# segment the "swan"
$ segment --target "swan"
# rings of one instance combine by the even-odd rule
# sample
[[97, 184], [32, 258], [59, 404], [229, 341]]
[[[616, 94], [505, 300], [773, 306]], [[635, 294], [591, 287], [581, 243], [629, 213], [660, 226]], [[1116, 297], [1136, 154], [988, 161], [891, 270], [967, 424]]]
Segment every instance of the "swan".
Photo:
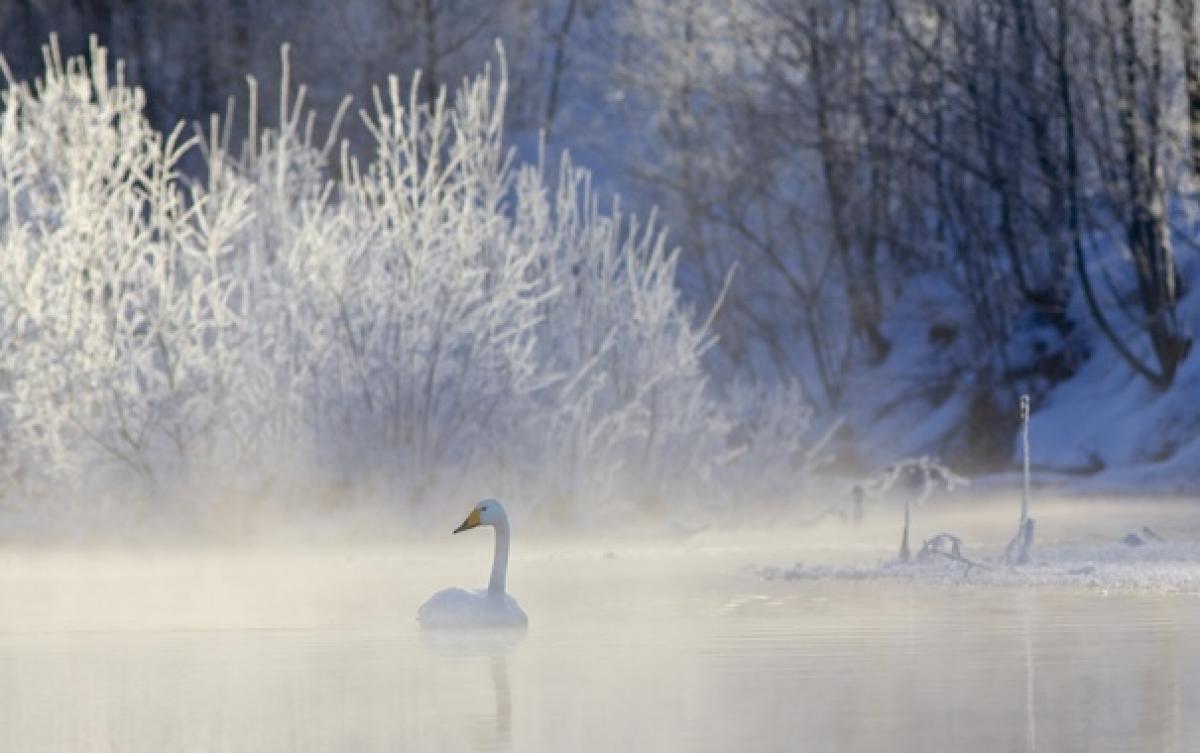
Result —
[[527, 616], [515, 599], [506, 593], [505, 587], [510, 539], [510, 525], [505, 509], [497, 499], [484, 499], [477, 503], [460, 526], [454, 530], [454, 534], [481, 526], [492, 526], [495, 531], [495, 546], [491, 576], [486, 590], [445, 589], [434, 594], [419, 609], [417, 619], [422, 628], [463, 627], [523, 627], [527, 625]]

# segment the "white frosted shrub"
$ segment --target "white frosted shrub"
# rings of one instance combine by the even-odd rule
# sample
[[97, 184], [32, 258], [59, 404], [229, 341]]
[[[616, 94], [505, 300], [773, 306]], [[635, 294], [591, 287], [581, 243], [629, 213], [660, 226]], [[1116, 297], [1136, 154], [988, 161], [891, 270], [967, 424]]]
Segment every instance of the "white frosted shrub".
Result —
[[[464, 81], [455, 96], [426, 105], [393, 77], [359, 116], [374, 139], [374, 152], [357, 159], [332, 131], [319, 140], [299, 89], [291, 93], [285, 68], [278, 128], [260, 129], [252, 95], [249, 133], [238, 151], [216, 117], [196, 139], [154, 132], [142, 114], [143, 94], [107, 74], [103, 49], [93, 47], [91, 60], [62, 61], [51, 43], [45, 77], [31, 87], [9, 83], [0, 124], [0, 469], [6, 488], [138, 482], [197, 485], [234, 479], [259, 487], [282, 479], [379, 480], [415, 504], [456, 490], [470, 477], [560, 511], [578, 500], [618, 496], [646, 505], [702, 491], [720, 462], [729, 463], [730, 408], [712, 399], [700, 360], [712, 339], [684, 304], [674, 283], [679, 259], [659, 227], [624, 215], [617, 200], [603, 207], [586, 174], [564, 158], [552, 182], [544, 164], [516, 167], [504, 142], [505, 71]], [[202, 164], [201, 179], [181, 172], [183, 161]]]
[[572, 488], [605, 497], [636, 495], [651, 503], [689, 490], [683, 480], [705, 481], [727, 429], [724, 415], [709, 398], [700, 358], [712, 342], [704, 327], [695, 325], [674, 284], [679, 252], [667, 249], [664, 234], [650, 222], [642, 227], [635, 218], [625, 219], [616, 200], [609, 214], [603, 214], [587, 173], [563, 161], [554, 197], [547, 197], [540, 169], [525, 168], [518, 181], [518, 217], [552, 219], [523, 227], [522, 244], [542, 248], [548, 286], [559, 291], [545, 302], [538, 358], [564, 377], [543, 396], [538, 421], [549, 418], [560, 441], [552, 458], [543, 458], [543, 472], [570, 497]]
[[0, 145], [0, 196], [5, 207], [0, 272], [0, 312], [5, 346], [3, 401], [10, 458], [16, 478], [73, 481], [115, 465], [149, 480], [184, 470], [201, 445], [212, 441], [211, 427], [220, 419], [220, 399], [231, 387], [219, 365], [234, 323], [226, 312], [228, 292], [233, 282], [219, 264], [234, 206], [210, 226], [198, 220], [207, 203], [204, 195], [191, 195], [178, 174], [178, 162], [192, 145], [180, 139], [180, 128], [165, 137], [151, 130], [141, 114], [142, 96], [122, 83], [106, 81], [103, 51], [95, 48], [92, 67], [77, 59], [64, 63], [52, 46], [46, 76], [32, 89], [11, 86], [5, 97]]

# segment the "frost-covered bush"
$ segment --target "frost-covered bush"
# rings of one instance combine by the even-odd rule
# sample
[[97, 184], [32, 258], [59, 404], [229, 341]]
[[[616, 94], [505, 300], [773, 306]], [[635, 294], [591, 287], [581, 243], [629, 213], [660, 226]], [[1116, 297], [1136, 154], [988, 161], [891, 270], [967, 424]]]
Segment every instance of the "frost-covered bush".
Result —
[[[0, 128], [0, 470], [7, 489], [138, 481], [153, 487], [236, 479], [262, 484], [304, 470], [336, 480], [383, 477], [417, 503], [475, 473], [557, 505], [585, 496], [642, 494], [653, 501], [689, 478], [704, 482], [728, 450], [729, 408], [712, 398], [700, 360], [712, 340], [685, 305], [675, 284], [677, 260], [661, 229], [601, 203], [586, 174], [564, 158], [552, 180], [545, 164], [515, 166], [502, 129], [506, 93], [504, 67], [464, 82], [455, 96], [424, 104], [393, 77], [360, 115], [374, 142], [374, 152], [359, 159], [332, 132], [320, 139], [297, 91], [284, 81], [278, 128], [259, 128], [256, 110], [244, 145], [237, 151], [219, 119], [194, 139], [153, 131], [143, 114], [144, 99], [94, 45], [91, 60], [62, 60], [52, 42], [45, 76], [31, 86], [9, 81]], [[184, 161], [202, 163], [201, 179], [180, 170]]]
[[114, 463], [149, 479], [179, 471], [214, 442], [233, 374], [221, 366], [240, 334], [229, 301], [239, 285], [224, 262], [233, 233], [249, 218], [238, 201], [214, 211], [205, 192], [189, 187], [178, 172], [179, 161], [195, 142], [182, 140], [180, 127], [167, 136], [151, 130], [142, 116], [143, 94], [107, 76], [103, 50], [94, 49], [92, 67], [78, 59], [64, 62], [53, 45], [48, 48], [46, 76], [31, 88], [9, 83], [0, 130], [0, 315], [4, 352], [0, 398], [8, 477], [29, 481], [82, 480]]

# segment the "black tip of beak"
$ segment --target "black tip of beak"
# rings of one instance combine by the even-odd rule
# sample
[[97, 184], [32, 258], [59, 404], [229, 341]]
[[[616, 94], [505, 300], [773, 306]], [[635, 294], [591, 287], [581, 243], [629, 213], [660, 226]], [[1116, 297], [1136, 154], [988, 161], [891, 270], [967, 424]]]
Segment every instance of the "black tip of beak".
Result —
[[468, 530], [466, 522], [462, 524], [451, 533], [456, 534], [466, 530]]

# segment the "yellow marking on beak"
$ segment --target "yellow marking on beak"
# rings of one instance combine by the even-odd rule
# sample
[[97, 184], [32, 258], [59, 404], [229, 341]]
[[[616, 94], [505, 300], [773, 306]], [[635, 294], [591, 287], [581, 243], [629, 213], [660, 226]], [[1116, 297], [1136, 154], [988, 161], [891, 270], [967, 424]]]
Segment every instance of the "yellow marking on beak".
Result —
[[453, 531], [454, 534], [471, 529], [480, 525], [480, 514], [478, 509], [473, 509], [462, 524], [458, 528]]

